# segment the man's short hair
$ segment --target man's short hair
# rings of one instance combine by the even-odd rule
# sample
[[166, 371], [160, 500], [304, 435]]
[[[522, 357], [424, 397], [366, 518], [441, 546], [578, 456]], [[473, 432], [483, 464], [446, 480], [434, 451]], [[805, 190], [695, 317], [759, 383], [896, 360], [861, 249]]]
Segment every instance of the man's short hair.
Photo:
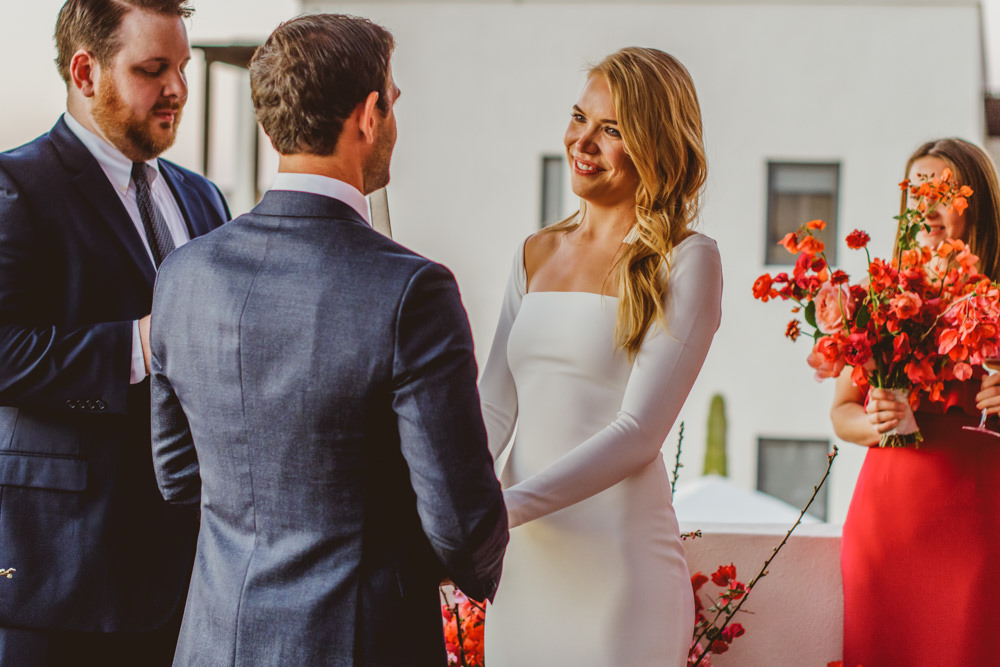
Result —
[[108, 66], [121, 48], [119, 28], [125, 15], [134, 8], [138, 8], [166, 15], [189, 18], [195, 11], [185, 0], [68, 0], [61, 9], [56, 23], [55, 38], [58, 53], [56, 63], [63, 80], [70, 83], [70, 63], [75, 52], [82, 48], [90, 52], [102, 67]]
[[373, 91], [379, 92], [378, 107], [385, 114], [388, 110], [389, 67], [395, 40], [387, 30], [365, 18], [333, 14], [317, 14], [304, 16], [282, 23], [256, 52], [250, 64], [251, 91], [257, 118], [277, 152], [286, 155], [301, 153], [330, 156], [334, 151], [345, 121], [354, 109]]

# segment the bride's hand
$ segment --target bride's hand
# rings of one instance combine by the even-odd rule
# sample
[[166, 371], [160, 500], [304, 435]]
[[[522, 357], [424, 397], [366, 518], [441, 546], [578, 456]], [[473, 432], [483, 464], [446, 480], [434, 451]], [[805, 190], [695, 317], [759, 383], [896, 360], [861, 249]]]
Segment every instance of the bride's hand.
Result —
[[869, 421], [877, 433], [882, 434], [894, 429], [904, 417], [908, 406], [896, 400], [890, 390], [878, 388], [870, 388], [867, 405], [865, 409]]

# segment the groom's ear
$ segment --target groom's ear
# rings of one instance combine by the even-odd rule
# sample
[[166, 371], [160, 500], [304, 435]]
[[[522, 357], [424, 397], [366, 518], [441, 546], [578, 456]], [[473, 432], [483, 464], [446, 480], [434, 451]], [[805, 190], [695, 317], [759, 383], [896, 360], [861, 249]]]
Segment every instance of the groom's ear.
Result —
[[380, 94], [376, 91], [372, 91], [366, 98], [364, 102], [359, 105], [356, 112], [359, 114], [358, 121], [359, 130], [362, 136], [367, 143], [374, 143], [375, 138], [377, 121], [376, 114], [378, 113], [376, 105]]

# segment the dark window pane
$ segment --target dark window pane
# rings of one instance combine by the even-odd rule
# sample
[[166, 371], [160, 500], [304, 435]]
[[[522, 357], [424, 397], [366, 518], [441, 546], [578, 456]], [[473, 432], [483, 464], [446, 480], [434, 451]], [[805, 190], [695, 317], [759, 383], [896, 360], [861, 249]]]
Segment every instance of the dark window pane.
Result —
[[826, 229], [816, 234], [826, 244], [826, 256], [829, 263], [835, 265], [838, 234], [837, 214], [839, 189], [839, 164], [803, 164], [770, 162], [768, 166], [768, 189], [767, 230], [765, 244], [765, 264], [793, 264], [796, 257], [777, 244], [787, 233], [796, 231], [803, 223], [820, 218], [826, 222]]
[[[804, 506], [813, 492], [813, 488], [820, 480], [827, 466], [827, 456], [829, 449], [829, 442], [825, 440], [802, 440], [758, 438], [758, 489], [800, 509]], [[809, 514], [825, 521], [827, 516], [827, 485], [820, 490], [809, 510]]]

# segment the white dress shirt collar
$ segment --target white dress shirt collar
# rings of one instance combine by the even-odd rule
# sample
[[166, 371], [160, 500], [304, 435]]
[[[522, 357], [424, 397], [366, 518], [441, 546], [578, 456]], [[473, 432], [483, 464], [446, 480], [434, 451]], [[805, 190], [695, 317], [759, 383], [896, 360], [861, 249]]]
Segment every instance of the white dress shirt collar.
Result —
[[[113, 186], [122, 194], [126, 192], [131, 181], [132, 161], [104, 139], [93, 133], [84, 126], [67, 111], [62, 115], [68, 127], [73, 133], [84, 145], [97, 161]], [[150, 179], [154, 183], [159, 176], [159, 167], [157, 158], [145, 162], [154, 171]]]
[[270, 190], [296, 191], [320, 195], [339, 200], [349, 205], [370, 225], [371, 223], [367, 199], [359, 190], [347, 183], [336, 179], [316, 174], [279, 172], [274, 180]]

